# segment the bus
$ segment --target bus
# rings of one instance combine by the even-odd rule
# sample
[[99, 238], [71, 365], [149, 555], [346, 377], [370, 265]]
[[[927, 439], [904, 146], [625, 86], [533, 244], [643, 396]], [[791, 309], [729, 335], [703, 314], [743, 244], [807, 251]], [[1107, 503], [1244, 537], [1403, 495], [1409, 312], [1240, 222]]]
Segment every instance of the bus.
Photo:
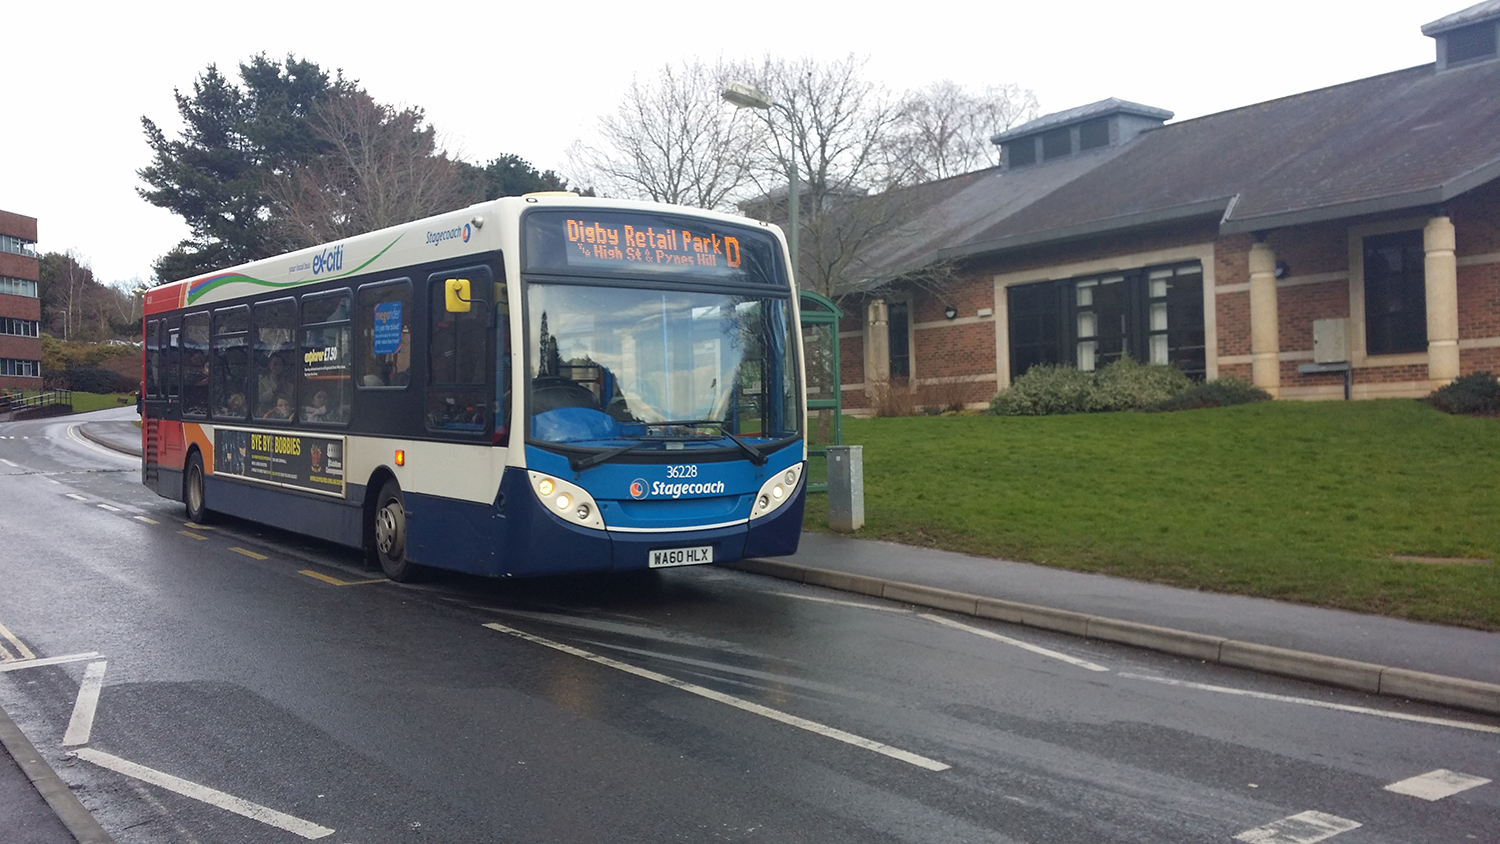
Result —
[[805, 395], [798, 302], [781, 229], [741, 217], [648, 203], [536, 194], [500, 200], [153, 288], [144, 299], [142, 482], [163, 497], [181, 501], [195, 524], [220, 513], [358, 548], [393, 581], [412, 582], [436, 568], [499, 577], [606, 571], [642, 571], [796, 552], [806, 493]]

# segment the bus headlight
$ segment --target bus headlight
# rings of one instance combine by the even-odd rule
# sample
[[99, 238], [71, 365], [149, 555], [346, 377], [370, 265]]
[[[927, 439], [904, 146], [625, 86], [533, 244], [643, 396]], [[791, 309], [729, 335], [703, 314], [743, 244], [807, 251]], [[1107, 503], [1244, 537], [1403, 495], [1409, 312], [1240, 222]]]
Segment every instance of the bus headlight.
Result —
[[761, 488], [756, 497], [750, 518], [751, 521], [765, 516], [775, 511], [791, 500], [798, 488], [804, 464], [799, 463], [769, 479]]
[[539, 501], [556, 515], [572, 524], [604, 531], [605, 526], [596, 503], [587, 491], [576, 485], [560, 479], [534, 471], [527, 471], [531, 486]]

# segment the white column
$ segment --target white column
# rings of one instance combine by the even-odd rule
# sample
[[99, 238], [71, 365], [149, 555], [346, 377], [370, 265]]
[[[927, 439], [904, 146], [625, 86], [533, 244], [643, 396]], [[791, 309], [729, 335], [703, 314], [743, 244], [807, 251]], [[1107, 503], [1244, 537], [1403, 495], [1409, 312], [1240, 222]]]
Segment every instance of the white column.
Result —
[[1252, 245], [1249, 255], [1252, 374], [1253, 384], [1274, 396], [1278, 396], [1280, 383], [1279, 334], [1274, 252], [1266, 243], [1258, 242]]
[[1444, 386], [1459, 376], [1457, 274], [1455, 252], [1455, 229], [1449, 217], [1439, 216], [1431, 219], [1424, 228], [1425, 283], [1429, 378], [1434, 389]]

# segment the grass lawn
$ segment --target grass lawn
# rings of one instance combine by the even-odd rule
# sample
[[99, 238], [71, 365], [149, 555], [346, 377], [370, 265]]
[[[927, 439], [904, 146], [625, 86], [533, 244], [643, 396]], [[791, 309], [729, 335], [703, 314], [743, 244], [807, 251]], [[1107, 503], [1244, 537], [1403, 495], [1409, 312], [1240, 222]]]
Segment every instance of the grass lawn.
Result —
[[106, 394], [86, 393], [74, 391], [72, 395], [72, 403], [74, 411], [78, 413], [103, 409], [128, 406], [133, 408], [135, 399], [133, 393], [118, 393]]
[[[859, 536], [1172, 584], [1500, 631], [1500, 435], [1500, 420], [1449, 416], [1410, 400], [1351, 402], [1277, 402], [1166, 414], [1116, 413], [1032, 418], [996, 417], [845, 419], [844, 442], [863, 445], [866, 523]], [[826, 495], [810, 495], [805, 527], [826, 530]], [[1394, 556], [1459, 559], [1465, 562], [1408, 562]]]

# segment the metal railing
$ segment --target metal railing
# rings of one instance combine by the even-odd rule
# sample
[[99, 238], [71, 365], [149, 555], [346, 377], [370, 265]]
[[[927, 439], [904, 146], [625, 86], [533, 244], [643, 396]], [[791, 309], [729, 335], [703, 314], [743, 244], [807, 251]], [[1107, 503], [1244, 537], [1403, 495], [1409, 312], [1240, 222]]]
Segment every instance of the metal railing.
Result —
[[71, 408], [72, 402], [72, 390], [51, 390], [30, 395], [11, 393], [0, 394], [0, 414], [9, 414], [56, 405], [65, 405]]

